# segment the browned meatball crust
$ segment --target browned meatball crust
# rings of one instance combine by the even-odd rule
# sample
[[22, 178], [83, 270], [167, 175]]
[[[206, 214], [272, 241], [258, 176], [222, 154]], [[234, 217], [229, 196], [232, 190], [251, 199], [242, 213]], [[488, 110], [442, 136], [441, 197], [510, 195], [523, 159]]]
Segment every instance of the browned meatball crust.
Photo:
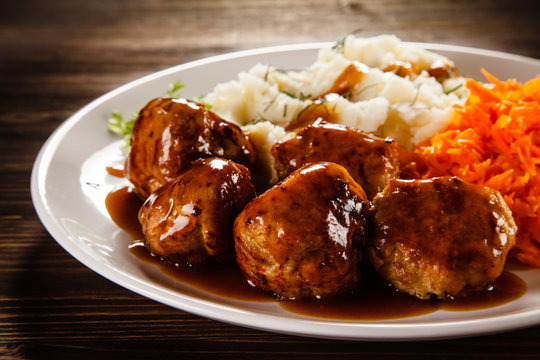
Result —
[[139, 211], [139, 218], [145, 239], [145, 245], [151, 253], [171, 263], [185, 263], [194, 264], [212, 260], [223, 262], [234, 260], [234, 243], [232, 231], [235, 217], [256, 194], [247, 168], [228, 160], [217, 158], [195, 160], [193, 165], [174, 180], [150, 195]]
[[316, 163], [302, 168], [294, 172], [286, 179], [250, 202], [235, 220], [234, 231], [237, 261], [249, 283], [258, 288], [273, 292], [280, 298], [292, 299], [306, 297], [324, 297], [353, 289], [359, 279], [357, 245], [364, 240], [368, 205], [364, 190], [352, 178], [342, 166], [331, 163]]
[[386, 186], [388, 182], [399, 174], [399, 163], [396, 149], [391, 140], [382, 139], [363, 131], [342, 125], [327, 123], [308, 125], [298, 132], [295, 138], [277, 143], [271, 148], [271, 155], [275, 158], [274, 165], [278, 178], [282, 179], [301, 166], [318, 161], [327, 161], [337, 163], [345, 167], [350, 174], [364, 189], [369, 199], [371, 199]]
[[434, 295], [440, 298], [456, 295], [465, 288], [477, 289], [485, 286], [497, 278], [503, 270], [508, 251], [515, 243], [516, 226], [510, 211], [499, 192], [482, 186], [467, 184], [456, 178], [443, 177], [426, 180], [392, 180], [386, 189], [373, 200], [372, 208], [374, 215], [374, 238], [367, 252], [367, 256], [380, 274], [398, 289], [424, 299]]
[[218, 157], [227, 158], [250, 168], [255, 161], [255, 152], [247, 137], [237, 125], [227, 122], [207, 109], [202, 105], [186, 99], [166, 98], [159, 98], [151, 101], [141, 110], [134, 124], [131, 141], [131, 148], [125, 163], [125, 175], [143, 197], [147, 197], [166, 183], [170, 182], [194, 160], [199, 158]]

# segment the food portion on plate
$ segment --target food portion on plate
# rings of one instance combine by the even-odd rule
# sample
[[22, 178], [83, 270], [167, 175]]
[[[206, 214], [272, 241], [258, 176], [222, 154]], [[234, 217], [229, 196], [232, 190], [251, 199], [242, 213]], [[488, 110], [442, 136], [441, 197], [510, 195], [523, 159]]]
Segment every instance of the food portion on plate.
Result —
[[364, 191], [341, 165], [328, 162], [315, 162], [299, 168], [282, 181], [251, 201], [237, 217], [234, 226], [234, 237], [237, 261], [250, 284], [263, 290], [272, 292], [281, 299], [320, 298], [355, 290], [360, 276], [361, 247], [368, 235], [368, 201]]
[[[194, 101], [172, 97], [153, 99], [142, 109], [134, 123], [129, 153], [126, 158], [125, 175], [145, 201], [139, 214], [148, 251], [173, 264], [199, 265], [209, 261], [236, 262], [250, 285], [275, 294], [279, 299], [323, 298], [356, 291], [365, 266], [371, 266], [385, 282], [420, 299], [451, 299], [463, 292], [485, 290], [500, 276], [509, 253], [526, 264], [540, 266], [540, 227], [526, 228], [540, 222], [540, 138], [539, 77], [523, 86], [489, 77], [492, 86], [461, 77], [450, 59], [400, 42], [394, 35], [364, 39], [348, 36], [331, 48], [321, 49], [315, 63], [304, 69], [283, 69], [260, 63]], [[493, 128], [512, 127], [511, 135], [520, 146], [509, 144], [510, 135]], [[506, 181], [511, 184], [508, 188], [490, 185]], [[492, 121], [494, 110], [499, 115]]]
[[151, 194], [140, 209], [138, 216], [142, 229], [146, 246], [151, 253], [171, 263], [187, 262], [191, 264], [202, 263], [206, 261], [232, 261], [234, 254], [234, 247], [231, 240], [233, 224], [237, 215], [256, 194], [247, 168], [232, 161], [219, 158], [202, 158], [192, 162], [188, 169], [182, 172], [172, 181]]
[[174, 180], [179, 174], [191, 166], [194, 160], [215, 156], [226, 158], [249, 167], [255, 162], [255, 152], [250, 142], [239, 127], [224, 120], [201, 105], [189, 100], [168, 98], [151, 100], [140, 112], [134, 124], [131, 136], [131, 150], [126, 158], [125, 167], [126, 177], [143, 197], [147, 197], [158, 189]]
[[415, 180], [392, 179], [388, 186], [374, 200], [372, 204], [374, 233], [367, 246], [366, 255], [379, 274], [396, 288], [422, 299], [429, 299], [432, 295], [441, 298], [456, 296], [464, 289], [481, 289], [499, 277], [503, 270], [508, 252], [515, 244], [516, 226], [511, 212], [498, 191], [477, 185], [467, 184], [454, 177], [439, 177], [427, 179]]
[[354, 180], [360, 184], [368, 197], [370, 199], [383, 190], [391, 179], [398, 177], [400, 171], [398, 153], [395, 142], [388, 138], [383, 139], [361, 130], [338, 124], [326, 123], [318, 123], [309, 125], [297, 131], [294, 137], [277, 143], [271, 148], [270, 153], [273, 159], [273, 165], [278, 179], [283, 180], [295, 170], [305, 165], [319, 161], [327, 161], [337, 163], [345, 167]]

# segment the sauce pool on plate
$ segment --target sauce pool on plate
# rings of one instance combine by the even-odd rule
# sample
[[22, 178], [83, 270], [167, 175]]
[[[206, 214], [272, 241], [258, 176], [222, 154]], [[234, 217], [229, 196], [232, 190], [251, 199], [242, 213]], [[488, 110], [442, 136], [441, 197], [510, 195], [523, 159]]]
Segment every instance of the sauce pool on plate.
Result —
[[128, 249], [137, 259], [156, 265], [164, 275], [216, 295], [239, 300], [261, 302], [269, 302], [276, 301], [284, 310], [303, 315], [323, 318], [353, 320], [384, 320], [410, 317], [428, 314], [437, 310], [464, 311], [484, 309], [501, 305], [512, 301], [522, 296], [527, 291], [527, 283], [506, 269], [489, 290], [464, 293], [454, 299], [425, 301], [398, 291], [386, 284], [368, 269], [363, 272], [363, 276], [354, 293], [341, 295], [325, 299], [296, 300], [278, 301], [272, 295], [250, 286], [244, 278], [242, 272], [235, 264], [229, 265], [216, 264], [201, 266], [175, 266], [168, 264], [153, 256], [147, 251], [142, 241], [143, 237], [140, 224], [137, 217], [142, 201], [131, 187], [122, 187], [109, 193], [106, 199], [106, 206], [112, 220], [135, 240]]

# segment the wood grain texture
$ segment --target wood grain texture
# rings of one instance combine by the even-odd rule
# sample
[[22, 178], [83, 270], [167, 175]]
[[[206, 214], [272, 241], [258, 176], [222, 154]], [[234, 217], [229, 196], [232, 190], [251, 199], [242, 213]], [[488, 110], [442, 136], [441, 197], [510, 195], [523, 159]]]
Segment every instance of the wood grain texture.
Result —
[[186, 0], [118, 0], [114, 1], [29, 0], [0, 2], [0, 359], [63, 358], [176, 358], [208, 359], [293, 357], [297, 359], [339, 358], [384, 358], [398, 356], [404, 359], [432, 357], [447, 358], [538, 358], [540, 326], [494, 335], [443, 341], [386, 343], [319, 340], [251, 330], [206, 319], [167, 307], [128, 291], [96, 274], [75, 260], [52, 239], [37, 218], [30, 199], [29, 182], [33, 162], [41, 146], [58, 125], [77, 110], [100, 95], [140, 76], [195, 59], [242, 49], [278, 44], [336, 40], [356, 29], [361, 37], [392, 32], [404, 40], [465, 45], [509, 52], [540, 58], [540, 14], [536, 1], [364, 0], [260, 0]]

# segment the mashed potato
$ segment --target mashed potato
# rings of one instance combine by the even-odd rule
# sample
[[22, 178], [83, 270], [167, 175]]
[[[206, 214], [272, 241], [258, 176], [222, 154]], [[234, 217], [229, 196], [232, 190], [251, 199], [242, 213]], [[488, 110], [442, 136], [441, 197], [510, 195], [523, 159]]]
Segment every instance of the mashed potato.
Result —
[[[267, 64], [259, 64], [239, 74], [237, 79], [217, 85], [212, 92], [204, 96], [204, 102], [211, 105], [213, 111], [225, 119], [242, 126], [252, 140], [259, 154], [259, 165], [271, 169], [272, 160], [268, 152], [273, 144], [290, 136], [288, 129], [306, 109], [323, 106], [334, 114], [332, 121], [371, 132], [382, 137], [391, 137], [405, 148], [409, 148], [436, 133], [450, 120], [453, 105], [463, 103], [467, 95], [463, 79], [453, 72], [454, 64], [446, 57], [418, 48], [404, 44], [395, 36], [383, 35], [370, 38], [359, 38], [348, 36], [333, 47], [320, 50], [316, 61], [306, 69], [296, 70], [282, 70]], [[347, 94], [326, 94], [340, 76], [353, 64], [362, 74]]]

